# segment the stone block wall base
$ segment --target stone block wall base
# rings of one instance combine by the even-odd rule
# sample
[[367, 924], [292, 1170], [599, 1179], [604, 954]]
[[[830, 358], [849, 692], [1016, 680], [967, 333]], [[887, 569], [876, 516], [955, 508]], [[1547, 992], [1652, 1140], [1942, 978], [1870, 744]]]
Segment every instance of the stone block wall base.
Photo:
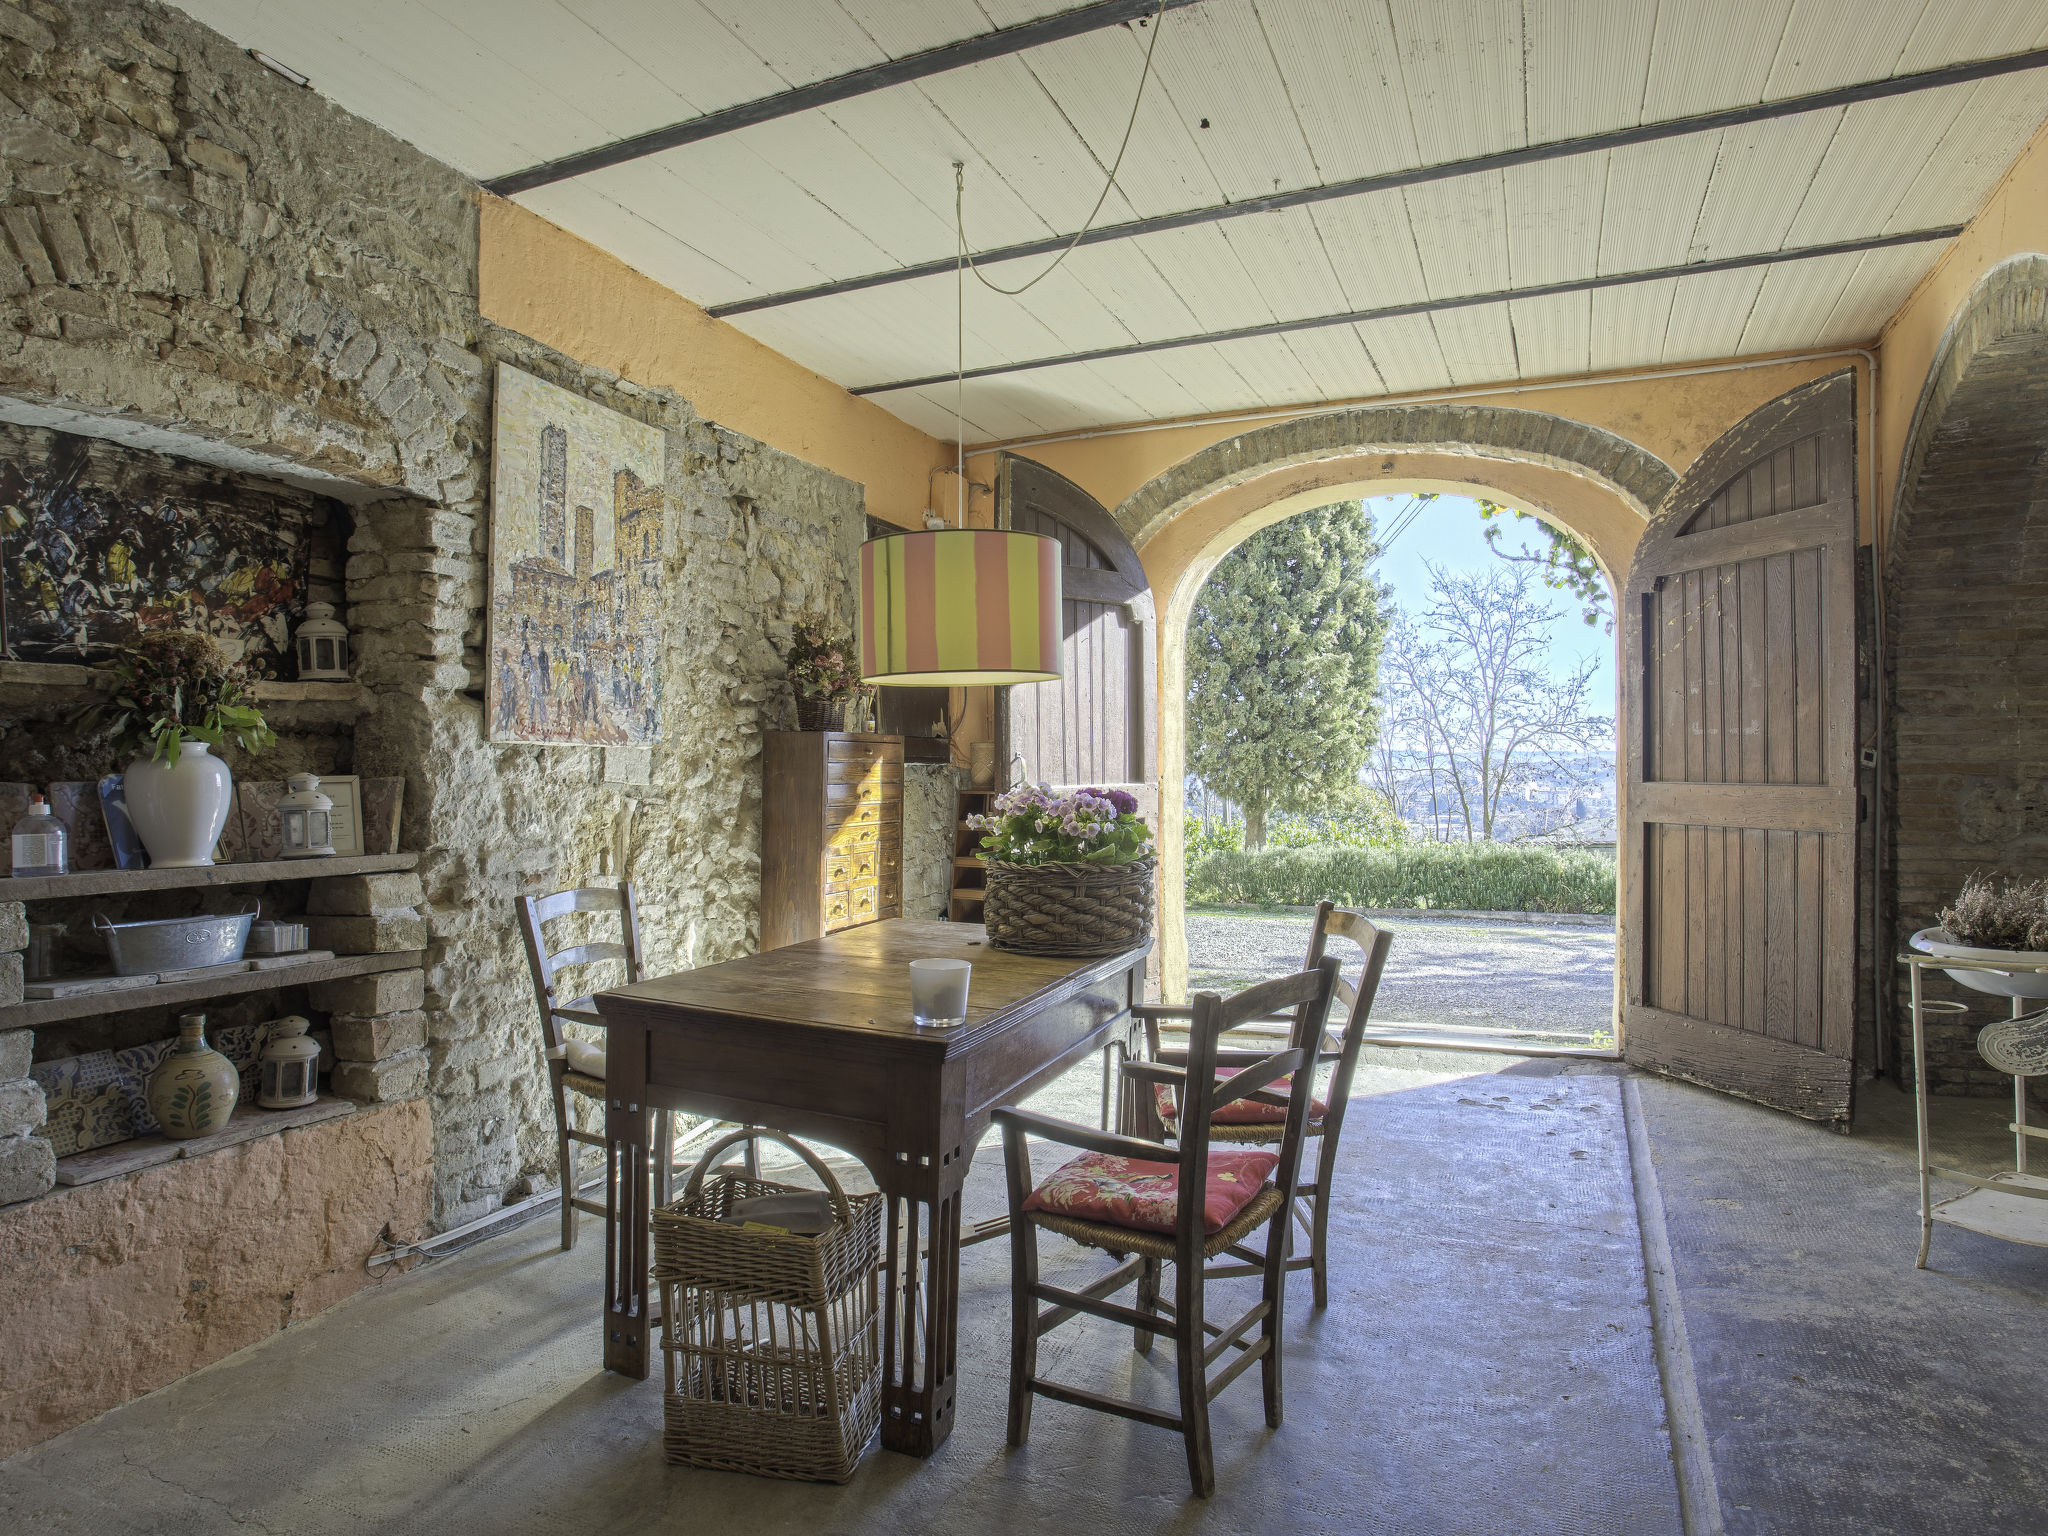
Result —
[[[52, 1144], [47, 1139], [31, 1135], [18, 1135], [0, 1139], [0, 1207], [32, 1200], [50, 1191], [55, 1185], [55, 1158]], [[0, 1211], [0, 1222], [4, 1222], [5, 1213]]]
[[12, 1454], [315, 1314], [372, 1282], [364, 1266], [386, 1228], [404, 1240], [424, 1231], [431, 1201], [432, 1132], [427, 1104], [416, 1102], [373, 1109], [97, 1184], [73, 1188], [0, 1212], [0, 1251], [10, 1255], [8, 1328], [0, 1332], [0, 1458]]

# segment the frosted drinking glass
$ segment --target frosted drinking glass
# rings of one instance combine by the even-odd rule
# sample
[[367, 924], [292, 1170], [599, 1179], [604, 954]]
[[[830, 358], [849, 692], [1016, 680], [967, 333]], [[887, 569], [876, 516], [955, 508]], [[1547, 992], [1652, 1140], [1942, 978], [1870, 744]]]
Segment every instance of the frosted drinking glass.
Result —
[[965, 1022], [971, 967], [970, 962], [950, 959], [928, 959], [909, 962], [914, 1021], [921, 1026], [954, 1026]]

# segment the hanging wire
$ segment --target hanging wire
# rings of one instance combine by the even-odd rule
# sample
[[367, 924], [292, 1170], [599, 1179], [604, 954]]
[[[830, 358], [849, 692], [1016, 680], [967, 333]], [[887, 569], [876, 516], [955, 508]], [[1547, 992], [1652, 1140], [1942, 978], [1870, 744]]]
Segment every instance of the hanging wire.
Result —
[[993, 281], [981, 272], [968, 249], [964, 228], [964, 168], [956, 160], [956, 236], [961, 260], [983, 285], [998, 293], [1014, 297], [1027, 291], [1058, 268], [1093, 226], [1114, 186], [1135, 128], [1166, 11], [1166, 0], [1160, 0], [1159, 9], [1155, 14], [1140, 79], [1124, 132], [1101, 194], [1084, 223], [1067, 244], [1042, 271], [1019, 287], [1005, 287]]
[[1161, 0], [1153, 22], [1139, 82], [1127, 123], [1100, 195], [1080, 229], [1044, 269], [1019, 287], [1007, 288], [989, 279], [973, 261], [964, 228], [964, 162], [953, 161], [956, 187], [956, 378], [955, 421], [957, 499], [956, 504], [956, 526], [964, 528], [968, 487], [964, 467], [964, 277], [970, 270], [986, 288], [1009, 297], [1023, 294], [1058, 268], [1093, 226], [1114, 187], [1135, 128], [1166, 11], [1166, 0]]

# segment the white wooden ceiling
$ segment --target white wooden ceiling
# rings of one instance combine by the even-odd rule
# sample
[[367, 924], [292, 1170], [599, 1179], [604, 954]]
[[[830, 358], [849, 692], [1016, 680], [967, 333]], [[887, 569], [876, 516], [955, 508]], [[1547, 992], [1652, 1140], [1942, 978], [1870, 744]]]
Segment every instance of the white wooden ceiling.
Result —
[[[1087, 247], [1020, 299], [966, 283], [966, 362], [969, 366], [1960, 223], [1968, 219], [2048, 112], [2048, 69], [1824, 112]], [[1114, 223], [2048, 46], [2048, 4], [2024, 0], [1209, 0], [1167, 15], [1132, 146], [1099, 222]], [[518, 201], [705, 306], [949, 256], [954, 247], [952, 161], [966, 163], [968, 240], [977, 249], [1074, 232], [1094, 202], [1129, 111], [1149, 31], [1113, 28], [749, 128], [519, 195]], [[333, 100], [480, 180], [1081, 3], [1072, 0], [184, 0], [197, 19], [304, 72]], [[965, 385], [966, 437], [981, 441], [1151, 419], [1832, 345], [1870, 338], [1944, 248], [1927, 244], [1036, 370]], [[850, 388], [952, 368], [955, 281], [948, 275], [750, 313], [731, 323]], [[874, 397], [908, 422], [953, 437], [952, 383]], [[1014, 287], [1045, 261], [993, 266], [991, 278]]]

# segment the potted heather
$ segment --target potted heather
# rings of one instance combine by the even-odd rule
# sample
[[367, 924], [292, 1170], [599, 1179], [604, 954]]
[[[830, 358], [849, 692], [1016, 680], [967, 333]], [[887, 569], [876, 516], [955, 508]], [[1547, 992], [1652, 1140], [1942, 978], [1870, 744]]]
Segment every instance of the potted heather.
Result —
[[99, 728], [128, 762], [122, 778], [128, 816], [155, 867], [209, 867], [232, 803], [232, 778], [227, 766], [210, 751], [230, 737], [244, 750], [256, 753], [276, 740], [253, 700], [250, 675], [245, 665], [230, 660], [210, 637], [193, 631], [166, 631], [144, 636], [107, 667], [115, 679], [112, 694], [82, 711], [82, 720]]
[[[1966, 878], [1953, 905], [1941, 911], [1939, 926], [1916, 931], [1909, 942], [1914, 949], [1941, 957], [1995, 963], [2002, 960], [2018, 965], [2048, 965], [2048, 883], [1990, 876], [1976, 871]], [[1945, 972], [1954, 980], [1975, 990], [2008, 997], [2048, 998], [2048, 975], [2029, 971], [2002, 972], [1959, 968]]]
[[988, 862], [984, 920], [993, 947], [1043, 954], [1101, 956], [1132, 948], [1150, 939], [1155, 865], [1151, 831], [1139, 814], [1136, 799], [1125, 791], [1089, 787], [1056, 795], [1049, 787], [1024, 785], [998, 797], [989, 815], [970, 817], [969, 826], [984, 833], [980, 846]]
[[788, 681], [795, 699], [799, 731], [843, 730], [847, 706], [864, 693], [855, 659], [857, 652], [852, 639], [834, 636], [819, 621], [803, 620], [794, 625], [790, 649], [784, 657]]

